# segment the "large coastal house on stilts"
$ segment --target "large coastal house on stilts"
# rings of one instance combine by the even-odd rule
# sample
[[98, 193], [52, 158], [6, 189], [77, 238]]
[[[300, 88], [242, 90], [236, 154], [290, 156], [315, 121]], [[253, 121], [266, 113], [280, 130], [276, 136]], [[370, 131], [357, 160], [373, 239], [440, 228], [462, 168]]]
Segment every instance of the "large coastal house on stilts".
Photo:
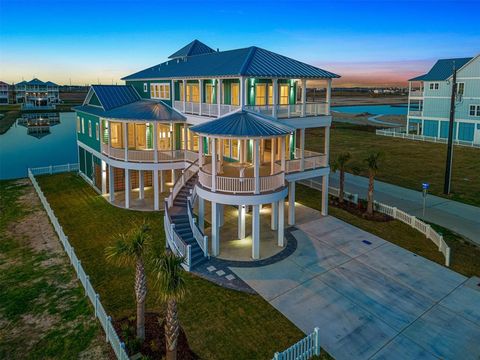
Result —
[[[284, 227], [295, 224], [295, 182], [319, 176], [323, 178], [322, 214], [328, 213], [329, 135], [331, 122], [330, 109], [331, 82], [338, 75], [257, 47], [218, 52], [196, 40], [169, 57], [167, 61], [123, 78], [126, 86], [92, 85], [83, 105], [76, 108], [80, 174], [115, 206], [140, 210], [165, 210], [165, 230], [169, 247], [185, 258], [185, 267], [191, 269], [209, 256], [238, 260], [264, 259], [280, 251], [285, 245]], [[305, 129], [322, 128], [322, 151], [318, 153], [305, 149]], [[307, 102], [307, 89], [310, 82], [324, 89], [321, 101]]]

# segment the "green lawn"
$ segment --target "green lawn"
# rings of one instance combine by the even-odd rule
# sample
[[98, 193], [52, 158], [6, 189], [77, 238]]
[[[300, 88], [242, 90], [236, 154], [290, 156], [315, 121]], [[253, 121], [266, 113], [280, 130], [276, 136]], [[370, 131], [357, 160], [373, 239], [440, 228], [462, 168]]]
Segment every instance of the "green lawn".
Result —
[[[446, 153], [447, 147], [443, 144], [439, 144], [379, 136], [375, 134], [375, 127], [354, 125], [333, 122], [331, 133], [331, 160], [338, 154], [347, 151], [352, 154], [351, 165], [362, 168], [360, 175], [367, 176], [367, 170], [363, 161], [369, 151], [376, 150], [385, 153], [377, 179], [411, 189], [420, 190], [422, 182], [427, 182], [431, 183], [430, 192], [442, 197]], [[474, 205], [480, 207], [480, 149], [475, 149], [458, 146], [454, 146], [452, 185], [452, 193], [449, 198]], [[319, 129], [312, 129], [307, 131], [306, 140], [306, 149], [322, 151], [323, 147], [323, 131]]]
[[[100, 294], [102, 302], [112, 316], [117, 318], [135, 314], [133, 285], [134, 269], [113, 266], [105, 261], [104, 250], [106, 246], [111, 245], [117, 234], [128, 230], [132, 223], [145, 219], [152, 225], [155, 247], [163, 247], [165, 243], [162, 214], [149, 212], [138, 212], [116, 208], [109, 204], [78, 176], [73, 174], [61, 174], [52, 176], [38, 177], [39, 183], [90, 277], [95, 288]], [[181, 323], [187, 334], [190, 346], [202, 359], [271, 359], [274, 353], [288, 347], [303, 337], [303, 333], [258, 295], [251, 295], [223, 288], [188, 273], [188, 281], [189, 294], [180, 305], [179, 312]], [[163, 307], [155, 301], [155, 293], [148, 294], [147, 311], [162, 311]]]
[[[445, 259], [431, 240], [427, 239], [423, 234], [409, 226], [397, 220], [386, 222], [377, 222], [368, 220], [352, 214], [342, 209], [330, 206], [329, 213], [333, 216], [406, 249], [442, 265], [445, 265]], [[472, 245], [464, 240], [458, 235], [436, 225], [432, 225], [435, 229], [443, 234], [446, 242], [451, 248], [451, 269], [468, 277], [475, 276], [480, 276], [480, 247]], [[321, 192], [303, 185], [297, 183], [296, 192], [296, 199], [299, 203], [321, 211]]]
[[[0, 359], [69, 359], [78, 358], [81, 353], [85, 358], [108, 359], [110, 350], [103, 340], [103, 334], [98, 323], [92, 319], [93, 308], [88, 302], [81, 287], [77, 281], [67, 258], [60, 248], [59, 243], [54, 243], [41, 250], [32, 245], [41, 234], [31, 232], [36, 230], [31, 224], [40, 222], [38, 215], [43, 213], [39, 205], [31, 207], [19, 202], [21, 197], [35, 196], [31, 187], [25, 184], [12, 181], [0, 181], [0, 352]], [[54, 237], [47, 240], [58, 242]], [[43, 225], [50, 226], [47, 219]]]

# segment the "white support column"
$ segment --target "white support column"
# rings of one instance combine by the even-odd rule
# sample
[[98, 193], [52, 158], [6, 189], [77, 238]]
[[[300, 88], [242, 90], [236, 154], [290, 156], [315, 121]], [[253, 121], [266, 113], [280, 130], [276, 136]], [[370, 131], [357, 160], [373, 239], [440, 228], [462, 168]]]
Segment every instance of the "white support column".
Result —
[[[153, 170], [153, 182], [154, 202], [154, 210], [157, 211], [159, 210], [159, 170], [158, 169], [154, 169], [156, 170]], [[163, 192], [161, 188], [160, 191], [161, 192]]]
[[197, 80], [199, 81], [199, 115], [202, 115], [202, 112], [203, 96], [204, 91], [203, 90], [204, 80], [202, 79]]
[[212, 192], [215, 192], [216, 190], [217, 167], [217, 155], [216, 138], [212, 138], [212, 184], [211, 188]]
[[264, 158], [265, 152], [265, 139], [262, 139], [260, 145], [260, 158], [262, 163], [266, 162], [265, 161], [265, 156]]
[[176, 181], [176, 176], [175, 169], [171, 169], [171, 174], [172, 185], [173, 187], [173, 183], [174, 185]]
[[254, 188], [254, 193], [259, 195], [260, 191], [260, 169], [259, 148], [259, 142], [258, 138], [253, 140], [254, 144], [253, 154], [254, 172], [254, 183], [255, 187]]
[[323, 216], [327, 216], [328, 214], [328, 197], [329, 179], [329, 174], [322, 176], [322, 203], [321, 212]]
[[144, 199], [144, 170], [138, 170], [139, 180], [139, 199]]
[[199, 134], [198, 143], [198, 150], [199, 164], [199, 168], [202, 168], [203, 166], [203, 136], [200, 136]]
[[154, 162], [157, 163], [158, 163], [158, 128], [157, 123], [155, 120], [153, 123], [153, 142], [154, 158]]
[[174, 127], [174, 123], [171, 123], [170, 126], [170, 147], [172, 159], [174, 158], [174, 154], [176, 142], [176, 136]]
[[274, 167], [276, 155], [276, 139], [272, 138], [271, 141], [271, 169], [270, 174], [273, 175], [275, 167]]
[[205, 225], [204, 217], [205, 213], [204, 211], [205, 209], [204, 204], [205, 206], [205, 201], [202, 197], [198, 196], [198, 225], [202, 232], [204, 232], [204, 223]]
[[275, 119], [277, 117], [277, 113], [278, 97], [278, 79], [274, 78], [273, 81], [272, 87], [273, 91], [273, 102], [272, 115]]
[[243, 153], [244, 162], [248, 162], [248, 152], [249, 140], [244, 140], [244, 149], [243, 147], [244, 155]]
[[183, 149], [186, 150], [188, 150], [188, 127], [186, 123], [184, 125], [184, 132], [183, 137], [184, 145]]
[[288, 197], [289, 205], [289, 209], [288, 224], [290, 225], [294, 225], [295, 223], [295, 181], [293, 181], [289, 183], [289, 193]]
[[219, 254], [219, 234], [218, 213], [218, 208], [217, 203], [213, 202], [211, 202], [211, 227], [212, 249], [212, 255], [214, 256], [218, 256]]
[[221, 174], [223, 173], [223, 169], [224, 155], [223, 153], [224, 149], [224, 139], [219, 139], [219, 144], [218, 148], [219, 152], [219, 166], [218, 173]]
[[239, 205], [238, 208], [238, 239], [240, 239], [240, 240], [245, 238], [245, 219], [246, 209], [245, 205]]
[[326, 103], [327, 101], [326, 108], [326, 115], [330, 115], [331, 114], [330, 110], [331, 98], [331, 91], [332, 79], [328, 79], [327, 83], [326, 96]]
[[224, 209], [225, 205], [223, 204], [218, 203], [217, 205], [218, 209], [218, 219], [219, 219], [218, 223], [219, 227], [222, 227], [224, 224]]
[[285, 204], [284, 199], [280, 199], [278, 203], [278, 218], [277, 239], [277, 245], [283, 247], [284, 245], [284, 208]]
[[300, 144], [301, 142], [300, 153], [301, 151], [300, 171], [304, 171], [305, 163], [305, 130], [306, 129], [302, 128], [300, 130]]
[[125, 122], [123, 124], [123, 131], [124, 153], [124, 157], [125, 161], [128, 161], [128, 124], [129, 123]]
[[124, 170], [125, 174], [125, 208], [127, 208], [127, 210], [130, 206], [130, 186], [131, 188], [130, 181], [130, 172], [129, 168]]
[[107, 168], [106, 162], [103, 160], [101, 160], [101, 188], [102, 194], [106, 194], [107, 192], [107, 186], [106, 181], [107, 175], [107, 171], [106, 166]]
[[182, 84], [183, 100], [183, 111], [185, 114], [186, 108], [186, 88], [187, 84], [185, 79], [183, 79], [182, 82], [183, 86]]
[[252, 214], [252, 257], [255, 261], [256, 260], [260, 258], [260, 216], [259, 205], [253, 205]]
[[164, 170], [159, 170], [160, 178], [160, 191], [162, 194], [165, 190], [165, 181]]
[[243, 108], [246, 104], [245, 99], [246, 101], [245, 91], [246, 93], [245, 84], [245, 79], [244, 77], [240, 77], [239, 81], [240, 81], [239, 87], [240, 95], [239, 93], [240, 99], [240, 108], [243, 109]]
[[114, 202], [115, 198], [115, 190], [114, 181], [115, 183], [114, 174], [114, 166], [113, 168], [110, 164], [108, 167], [109, 173], [109, 200], [112, 204]]
[[217, 81], [217, 91], [216, 95], [217, 99], [217, 116], [219, 117], [221, 116], [221, 112], [222, 96], [223, 96], [222, 91], [222, 87], [223, 81], [224, 80], [220, 79], [218, 80]]
[[285, 141], [285, 136], [282, 136], [281, 139], [281, 171], [284, 172], [286, 171], [286, 166], [285, 149], [286, 148]]
[[107, 122], [108, 130], [108, 154], [110, 157], [111, 151], [111, 125], [110, 121]]
[[278, 202], [275, 202], [271, 203], [271, 230], [277, 230], [278, 216]]
[[306, 79], [302, 79], [301, 81], [302, 85], [302, 107], [301, 116], [304, 117], [305, 117], [306, 113], [306, 102], [307, 92], [306, 83]]
[[328, 166], [329, 162], [330, 146], [330, 126], [326, 126], [328, 127], [325, 127], [324, 153], [326, 156], [326, 164], [324, 165]]

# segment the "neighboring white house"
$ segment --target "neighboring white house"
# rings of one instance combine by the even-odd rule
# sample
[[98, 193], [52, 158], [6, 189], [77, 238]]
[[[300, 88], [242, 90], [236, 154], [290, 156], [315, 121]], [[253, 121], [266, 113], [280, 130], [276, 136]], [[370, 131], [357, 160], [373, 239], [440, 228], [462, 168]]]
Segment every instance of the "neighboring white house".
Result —
[[455, 103], [455, 121], [453, 139], [461, 143], [468, 144], [480, 144], [480, 55], [470, 58], [441, 59], [437, 61], [428, 73], [409, 80], [409, 97], [407, 123], [407, 129], [412, 133], [435, 139], [446, 139], [448, 135], [452, 86], [453, 67], [457, 68], [457, 97]]

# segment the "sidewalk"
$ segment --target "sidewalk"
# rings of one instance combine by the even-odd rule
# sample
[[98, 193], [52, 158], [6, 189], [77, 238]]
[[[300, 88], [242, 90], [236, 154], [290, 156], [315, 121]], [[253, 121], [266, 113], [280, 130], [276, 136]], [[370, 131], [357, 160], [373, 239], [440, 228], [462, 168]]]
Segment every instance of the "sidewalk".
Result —
[[[375, 189], [374, 196], [375, 200], [396, 207], [413, 215], [452, 230], [462, 235], [480, 246], [480, 208], [432, 195], [427, 195], [425, 218], [422, 214], [423, 202], [422, 192], [416, 191], [379, 181], [375, 181]], [[359, 198], [366, 198], [368, 186], [368, 178], [353, 175], [345, 173], [345, 190], [349, 192], [359, 194]], [[330, 174], [330, 186], [338, 187], [338, 173]]]

